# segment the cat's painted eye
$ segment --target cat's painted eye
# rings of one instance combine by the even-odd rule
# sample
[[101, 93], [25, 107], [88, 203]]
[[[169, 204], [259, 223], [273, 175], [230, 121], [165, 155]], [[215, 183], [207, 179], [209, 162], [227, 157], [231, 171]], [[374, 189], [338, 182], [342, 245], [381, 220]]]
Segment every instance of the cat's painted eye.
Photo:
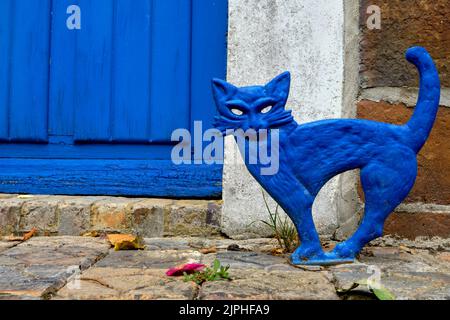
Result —
[[272, 110], [273, 106], [268, 106], [266, 107], [261, 110], [261, 113], [264, 114], [268, 113]]
[[236, 108], [232, 108], [231, 111], [234, 115], [240, 116], [244, 114], [245, 113], [241, 110]]

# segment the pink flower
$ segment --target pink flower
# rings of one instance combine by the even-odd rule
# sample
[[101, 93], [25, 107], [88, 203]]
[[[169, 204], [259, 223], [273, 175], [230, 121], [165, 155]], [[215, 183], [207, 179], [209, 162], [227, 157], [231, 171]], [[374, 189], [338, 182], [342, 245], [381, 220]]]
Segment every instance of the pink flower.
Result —
[[190, 274], [200, 271], [206, 267], [204, 264], [192, 263], [191, 264], [187, 264], [175, 267], [169, 269], [166, 273], [167, 276], [181, 276], [185, 273]]

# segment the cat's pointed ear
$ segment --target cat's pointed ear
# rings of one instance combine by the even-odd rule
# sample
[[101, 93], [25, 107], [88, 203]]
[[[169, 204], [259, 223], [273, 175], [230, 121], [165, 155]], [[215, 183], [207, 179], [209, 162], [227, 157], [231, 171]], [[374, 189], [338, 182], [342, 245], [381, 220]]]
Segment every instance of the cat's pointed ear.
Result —
[[287, 100], [289, 95], [291, 80], [291, 76], [290, 72], [285, 72], [280, 75], [276, 77], [268, 83], [265, 87], [268, 93], [274, 97], [278, 97], [282, 101], [285, 103]]
[[221, 100], [221, 98], [230, 96], [234, 94], [237, 90], [237, 87], [225, 81], [218, 79], [213, 79], [212, 81], [212, 85], [214, 96], [217, 101]]

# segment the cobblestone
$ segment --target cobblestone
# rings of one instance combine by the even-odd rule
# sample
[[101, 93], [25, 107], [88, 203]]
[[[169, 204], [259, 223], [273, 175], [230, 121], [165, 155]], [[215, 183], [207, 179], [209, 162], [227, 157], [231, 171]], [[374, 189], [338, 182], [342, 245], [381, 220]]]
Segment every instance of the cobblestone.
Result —
[[[297, 268], [290, 265], [286, 256], [274, 256], [269, 253], [277, 243], [271, 239], [233, 240], [228, 239], [189, 237], [145, 239], [146, 249], [138, 251], [114, 251], [105, 239], [85, 237], [36, 237], [22, 243], [0, 241], [0, 299], [83, 299], [145, 300], [166, 299], [189, 300], [219, 300], [223, 299], [252, 300], [256, 299], [287, 300], [376, 299], [364, 285], [349, 291], [355, 283], [374, 279], [400, 299], [450, 299], [450, 252], [441, 250], [419, 248], [391, 242], [387, 239], [364, 249], [357, 263], [323, 268]], [[201, 285], [183, 281], [183, 277], [167, 277], [164, 272], [170, 267], [193, 262], [211, 265], [215, 259], [230, 267], [230, 281], [205, 282]], [[201, 254], [201, 248], [216, 248], [208, 254]], [[229, 245], [242, 251], [228, 251]]]

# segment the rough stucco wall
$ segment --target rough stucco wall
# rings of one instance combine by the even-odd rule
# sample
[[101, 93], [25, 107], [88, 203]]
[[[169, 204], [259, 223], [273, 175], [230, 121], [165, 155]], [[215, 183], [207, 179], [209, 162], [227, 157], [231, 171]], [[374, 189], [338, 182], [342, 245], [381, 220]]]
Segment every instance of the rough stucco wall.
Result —
[[[337, 118], [353, 113], [343, 108], [344, 81], [344, 1], [338, 0], [230, 0], [228, 76], [228, 81], [240, 86], [256, 84], [264, 84], [283, 71], [288, 70], [292, 72], [292, 80], [291, 95], [288, 104], [298, 122], [303, 123], [328, 118]], [[268, 231], [259, 223], [250, 224], [255, 221], [268, 219], [260, 188], [242, 164], [236, 164], [240, 159], [236, 154], [235, 144], [232, 138], [227, 138], [224, 173], [224, 184], [223, 231], [230, 236], [246, 235], [266, 235]], [[341, 190], [338, 179], [334, 179], [322, 191], [316, 201], [313, 212], [316, 224], [322, 235], [331, 235], [336, 231], [339, 221], [338, 209]]]

